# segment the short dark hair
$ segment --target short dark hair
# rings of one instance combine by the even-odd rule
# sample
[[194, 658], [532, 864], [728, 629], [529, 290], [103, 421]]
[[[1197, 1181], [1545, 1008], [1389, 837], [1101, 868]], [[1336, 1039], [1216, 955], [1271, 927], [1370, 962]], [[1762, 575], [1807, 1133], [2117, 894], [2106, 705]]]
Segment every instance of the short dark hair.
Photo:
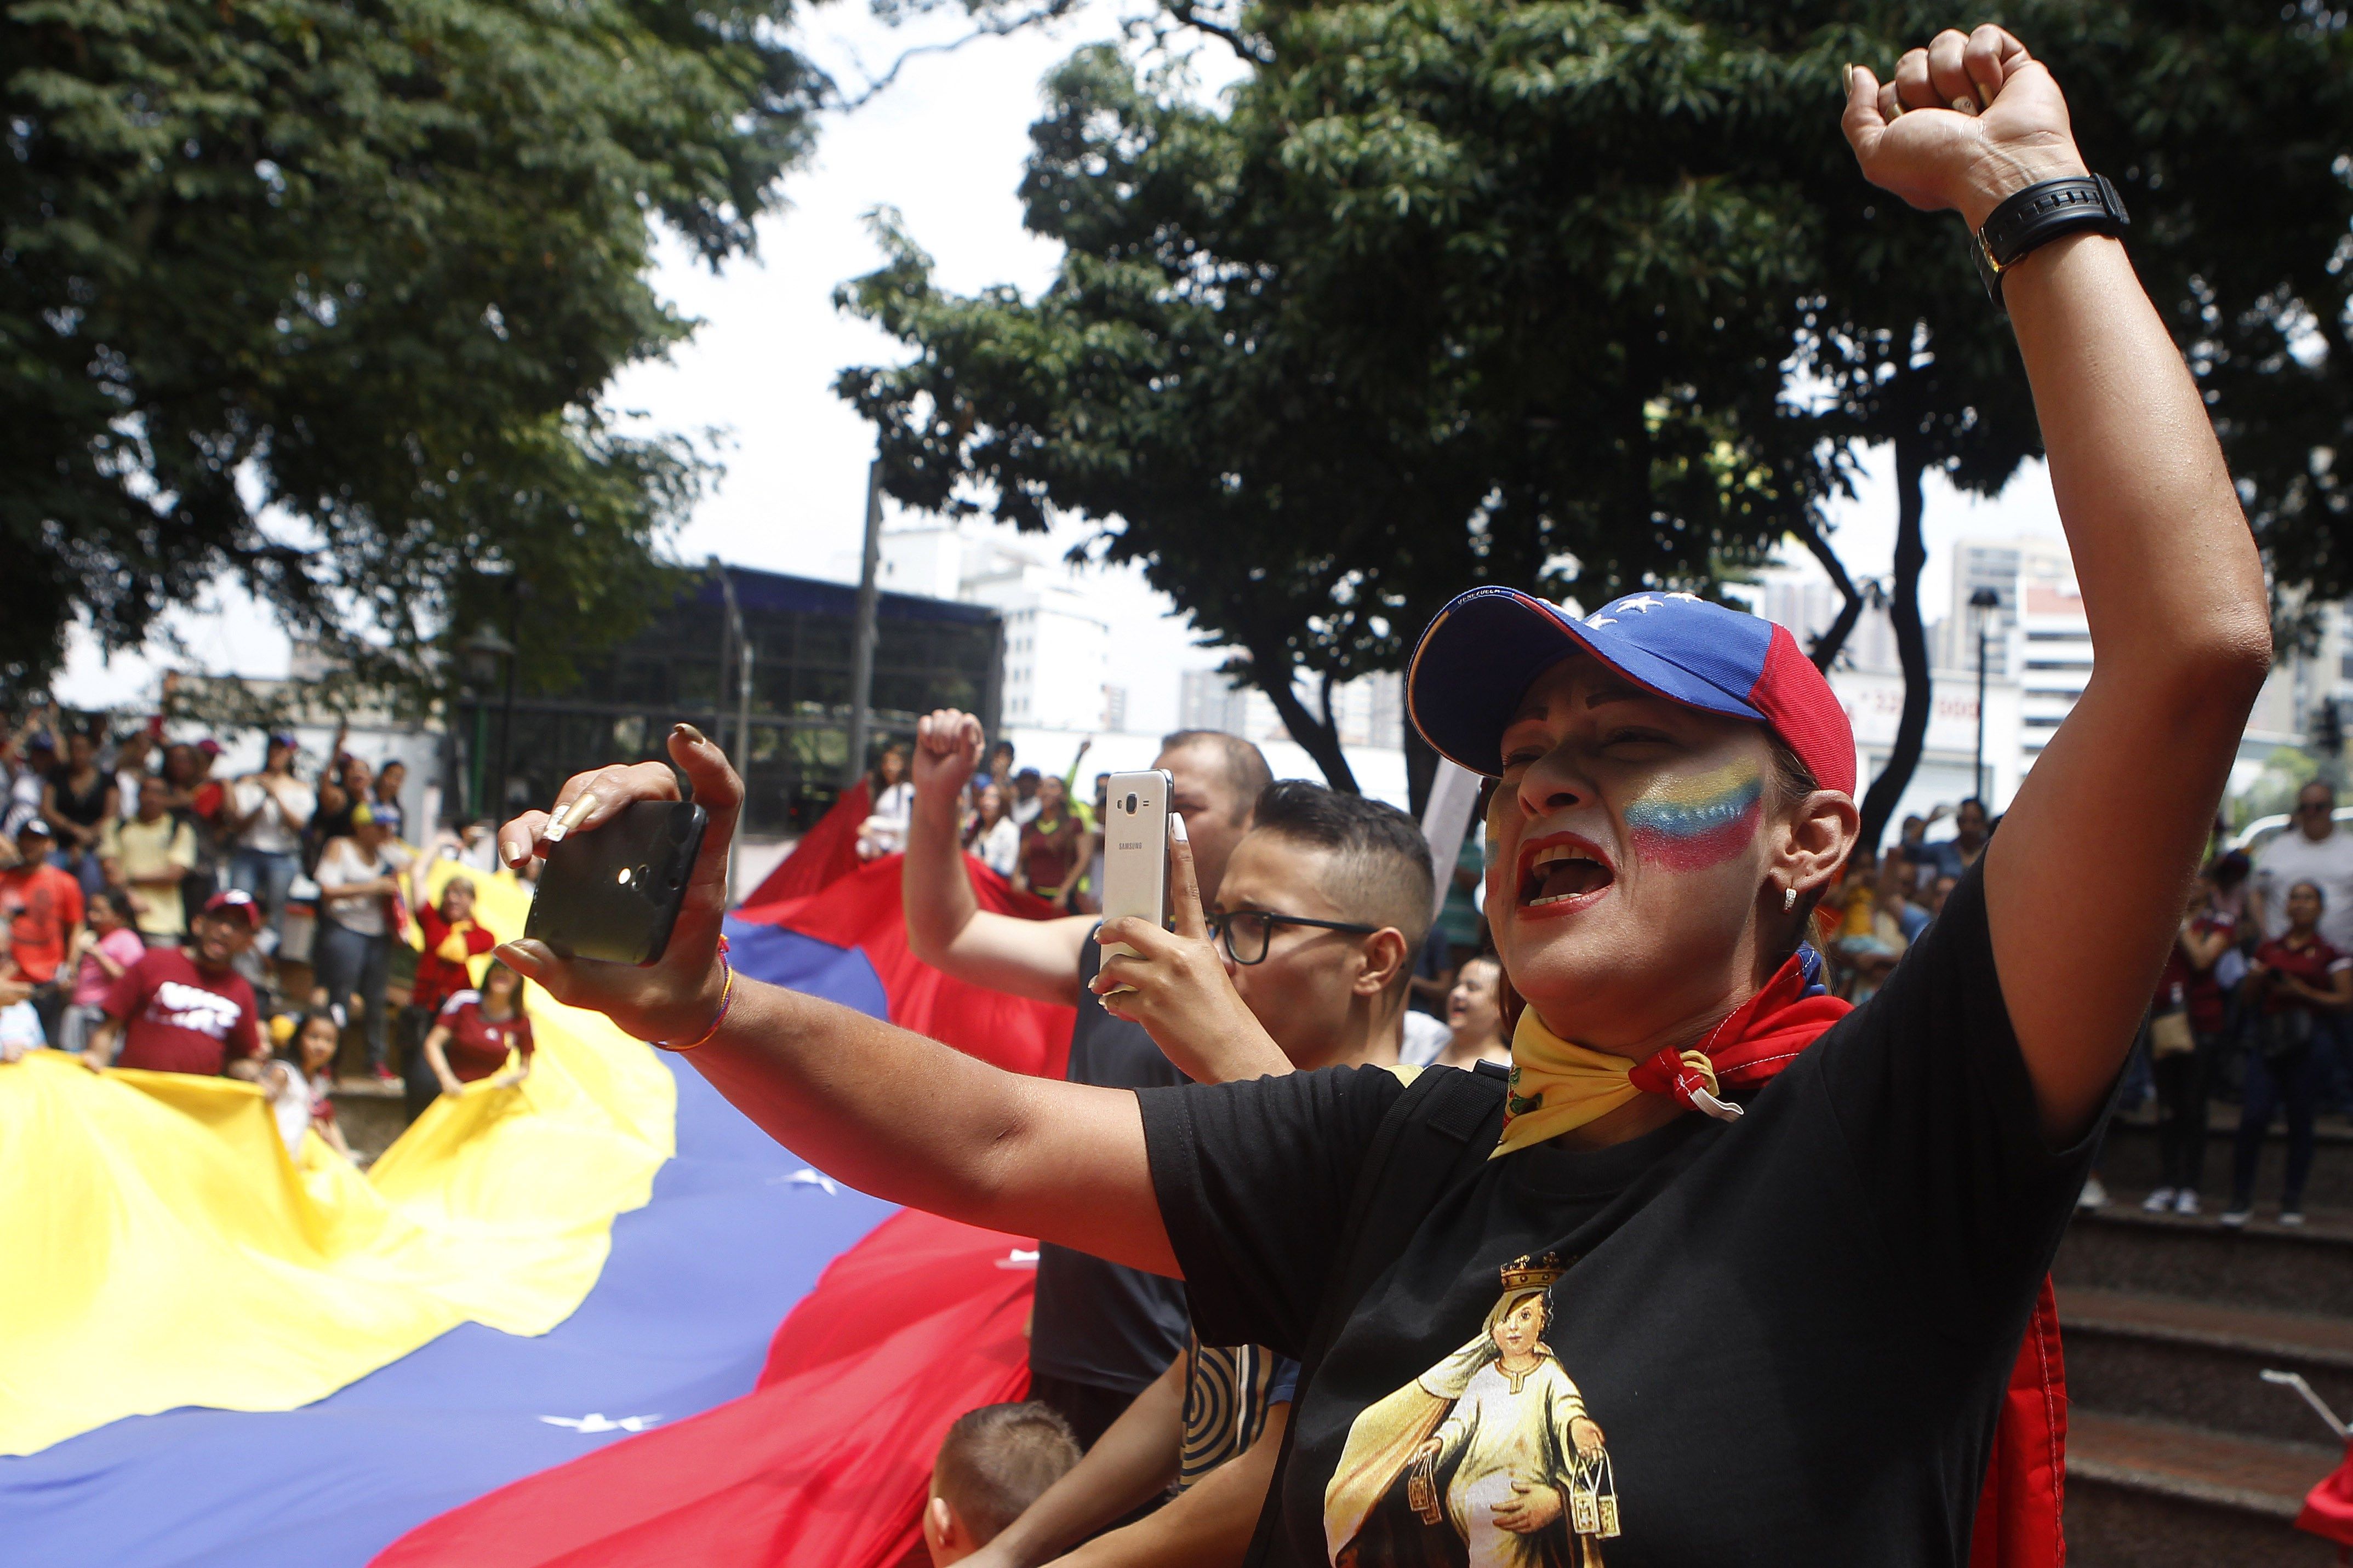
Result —
[[1161, 739], [1161, 754], [1194, 747], [1211, 747], [1219, 752], [1235, 805], [1231, 820], [1240, 821], [1272, 782], [1272, 773], [1259, 747], [1240, 736], [1219, 731], [1198, 729], [1172, 731]]
[[994, 1404], [965, 1413], [948, 1428], [934, 1464], [938, 1491], [977, 1546], [988, 1543], [1077, 1463], [1082, 1454], [1070, 1426], [1061, 1415], [1040, 1403]]
[[1339, 865], [1327, 890], [1340, 908], [1354, 920], [1397, 928], [1406, 937], [1409, 952], [1418, 953], [1431, 924], [1435, 881], [1429, 845], [1413, 818], [1393, 805], [1361, 795], [1335, 791], [1305, 780], [1284, 780], [1269, 784], [1257, 798], [1253, 831], [1271, 832], [1294, 842], [1331, 852]]

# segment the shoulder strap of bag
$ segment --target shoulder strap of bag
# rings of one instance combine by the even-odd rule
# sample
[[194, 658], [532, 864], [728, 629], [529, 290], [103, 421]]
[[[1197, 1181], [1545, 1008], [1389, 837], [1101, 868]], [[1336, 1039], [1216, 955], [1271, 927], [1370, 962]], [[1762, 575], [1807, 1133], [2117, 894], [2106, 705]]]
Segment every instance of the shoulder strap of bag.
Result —
[[[1359, 1297], [1374, 1278], [1393, 1262], [1413, 1231], [1403, 1224], [1366, 1237], [1366, 1220], [1380, 1197], [1392, 1199], [1389, 1213], [1422, 1212], [1454, 1184], [1485, 1163], [1499, 1136], [1506, 1078], [1501, 1068], [1483, 1063], [1470, 1072], [1451, 1068], [1425, 1068], [1391, 1106], [1377, 1131], [1356, 1177], [1340, 1235], [1335, 1272], [1302, 1354], [1293, 1413]], [[1270, 1560], [1281, 1510], [1282, 1488], [1298, 1428], [1287, 1424], [1266, 1498], [1244, 1568], [1262, 1568]], [[1401, 1147], [1426, 1159], [1398, 1161]]]

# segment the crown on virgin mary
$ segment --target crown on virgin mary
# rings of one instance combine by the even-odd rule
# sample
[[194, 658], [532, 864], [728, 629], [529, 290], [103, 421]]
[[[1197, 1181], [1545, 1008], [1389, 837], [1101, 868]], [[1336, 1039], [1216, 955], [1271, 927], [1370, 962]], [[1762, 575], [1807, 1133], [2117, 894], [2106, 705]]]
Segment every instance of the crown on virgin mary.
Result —
[[1528, 1289], [1547, 1289], [1567, 1271], [1567, 1266], [1556, 1253], [1548, 1252], [1533, 1258], [1524, 1255], [1500, 1269], [1502, 1287], [1506, 1292]]

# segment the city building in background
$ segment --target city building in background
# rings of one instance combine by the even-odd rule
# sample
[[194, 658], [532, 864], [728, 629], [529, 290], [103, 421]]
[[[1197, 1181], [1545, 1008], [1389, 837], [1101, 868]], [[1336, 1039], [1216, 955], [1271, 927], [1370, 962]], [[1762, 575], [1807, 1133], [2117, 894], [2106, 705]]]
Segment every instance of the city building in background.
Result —
[[[1288, 742], [1290, 736], [1266, 693], [1238, 682], [1219, 670], [1195, 670], [1182, 675], [1179, 705], [1179, 728], [1222, 730], [1264, 744]], [[1333, 700], [1339, 741], [1352, 753], [1359, 749], [1402, 751], [1402, 677], [1395, 672], [1379, 672], [1334, 688]]]
[[[1954, 805], [1969, 795], [1978, 742], [1977, 702], [1981, 632], [1985, 668], [1984, 795], [1997, 815], [2006, 807], [2087, 686], [2094, 666], [2091, 636], [2073, 564], [2063, 540], [2030, 536], [1962, 540], [1953, 546], [1949, 603], [1925, 628], [1934, 689], [1923, 755], [1894, 818]], [[2353, 721], [2353, 615], [2335, 604], [2316, 612], [2313, 647], [2283, 657], [2257, 700], [2230, 784], [2234, 793], [2253, 786], [2276, 752], [2302, 747], [2316, 731], [2319, 704], [2333, 701]], [[1892, 623], [1883, 608], [1871, 608], [1859, 620], [1829, 676], [1855, 728], [1862, 780], [1867, 784], [1885, 765], [1901, 713], [1905, 687]], [[1805, 647], [1836, 617], [1841, 599], [1828, 582], [1805, 570], [1790, 570], [1742, 587], [1755, 611], [1790, 628]]]
[[[1932, 667], [1932, 694], [1921, 757], [1890, 821], [1894, 823], [1982, 794], [1998, 813], [2015, 792], [2026, 763], [2020, 747], [2020, 686], [2008, 675], [2007, 632], [1991, 617], [1989, 625], [1982, 783], [1978, 777], [1978, 737], [1975, 625], [1961, 590], [1963, 637], [1949, 637], [1945, 620], [1924, 628]], [[1864, 787], [1884, 769], [1894, 745], [1906, 692], [1893, 623], [1884, 609], [1873, 606], [1858, 619], [1828, 677], [1855, 731], [1859, 778]], [[1841, 601], [1829, 583], [1817, 576], [1778, 573], [1746, 588], [1755, 612], [1788, 628], [1806, 648], [1836, 617]]]
[[1002, 616], [1005, 637], [1002, 661], [1002, 718], [1008, 728], [1115, 734], [1125, 729], [1126, 691], [1110, 679], [1112, 630], [1065, 567], [1002, 530], [979, 531], [935, 522], [882, 532], [880, 581], [885, 590], [987, 606]]
[[[453, 795], [470, 816], [493, 815], [499, 802], [544, 802], [570, 773], [611, 762], [666, 757], [666, 736], [675, 721], [690, 721], [723, 743], [746, 776], [746, 832], [767, 837], [799, 834], [836, 800], [850, 763], [848, 755], [855, 585], [727, 566], [753, 654], [748, 741], [738, 733], [738, 695], [731, 651], [724, 691], [721, 688], [723, 650], [731, 643], [722, 582], [707, 573], [669, 610], [610, 653], [581, 658], [571, 689], [519, 695], [506, 735], [504, 693], [493, 679], [469, 688], [449, 715], [448, 756]], [[911, 740], [917, 718], [935, 706], [958, 706], [977, 713], [993, 732], [999, 722], [1007, 627], [994, 607], [888, 590], [881, 595], [871, 704], [870, 754], [892, 739]], [[507, 760], [503, 792], [490, 784], [502, 754]]]
[[[1124, 668], [1117, 629], [1103, 616], [1085, 574], [1049, 547], [999, 527], [926, 520], [881, 535], [880, 583], [888, 590], [990, 607], [1001, 617], [1004, 637], [1001, 674], [1002, 735], [1014, 742], [1020, 764], [1059, 773], [1077, 763], [1083, 792], [1094, 773], [1148, 768], [1158, 749], [1160, 734], [1129, 728], [1136, 683], [1148, 679], [1176, 686], [1176, 729], [1210, 729], [1241, 735], [1261, 745], [1277, 777], [1323, 777], [1308, 752], [1292, 742], [1266, 696], [1212, 670]], [[1365, 792], [1401, 804], [1407, 799], [1401, 688], [1397, 675], [1378, 675], [1335, 689], [1342, 742]]]

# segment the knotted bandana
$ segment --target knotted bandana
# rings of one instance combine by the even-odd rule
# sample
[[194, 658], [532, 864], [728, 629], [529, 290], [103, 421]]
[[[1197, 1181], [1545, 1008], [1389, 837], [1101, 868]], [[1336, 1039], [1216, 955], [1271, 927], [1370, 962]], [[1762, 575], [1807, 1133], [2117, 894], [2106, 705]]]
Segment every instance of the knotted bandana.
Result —
[[1852, 1008], [1850, 1004], [1828, 994], [1819, 980], [1820, 955], [1803, 945], [1760, 990], [1690, 1048], [1665, 1047], [1640, 1062], [1564, 1041], [1543, 1025], [1533, 1007], [1524, 1009], [1514, 1030], [1510, 1092], [1495, 1158], [1591, 1122], [1645, 1093], [1664, 1094], [1719, 1120], [1736, 1121], [1741, 1108], [1723, 1097], [1725, 1090], [1754, 1087], [1769, 1079]]

